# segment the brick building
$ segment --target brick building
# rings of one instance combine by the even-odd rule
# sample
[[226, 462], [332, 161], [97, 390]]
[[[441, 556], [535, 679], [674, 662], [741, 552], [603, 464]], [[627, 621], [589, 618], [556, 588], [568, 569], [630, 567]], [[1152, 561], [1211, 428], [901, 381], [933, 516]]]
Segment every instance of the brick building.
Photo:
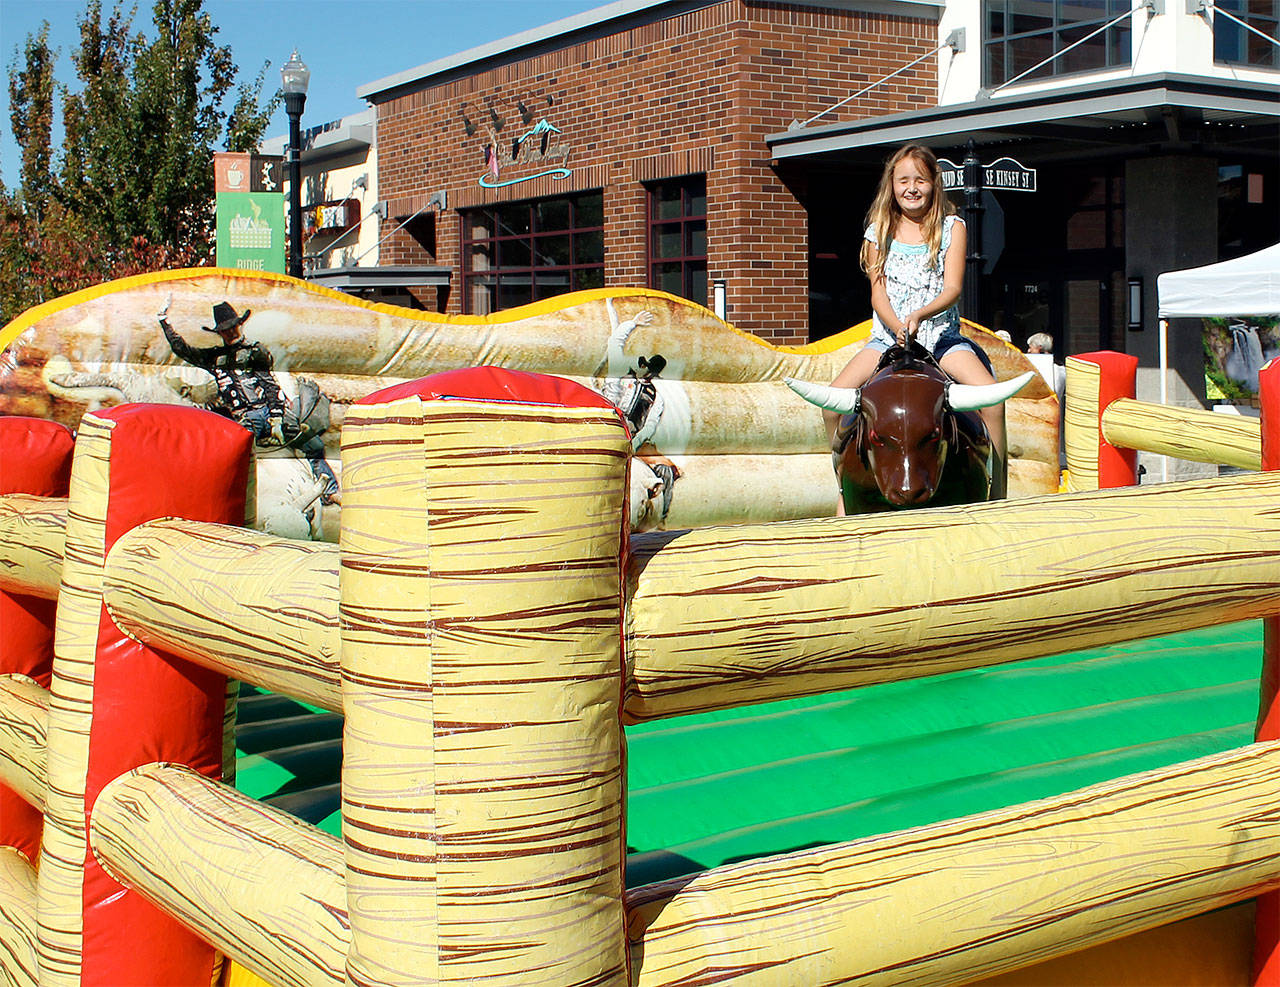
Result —
[[[765, 137], [814, 114], [936, 48], [938, 8], [934, 3], [886, 2], [824, 6], [729, 0], [710, 2], [619, 2], [501, 43], [372, 83], [359, 92], [377, 107], [378, 187], [394, 223], [409, 222], [382, 246], [381, 264], [439, 264], [454, 271], [451, 286], [421, 300], [430, 308], [479, 314], [581, 287], [650, 285], [707, 303], [710, 283], [723, 280], [728, 320], [782, 344], [808, 342], [810, 325], [808, 220], [804, 181], [774, 169]], [[937, 102], [936, 61], [926, 60], [873, 90], [859, 105], [860, 114], [902, 112]], [[860, 210], [870, 191], [857, 189]]]
[[618, 0], [596, 9], [368, 84], [357, 92], [376, 108], [377, 195], [385, 204], [380, 264], [429, 272], [439, 288], [415, 288], [418, 304], [453, 313], [485, 313], [584, 286], [651, 286], [715, 305], [722, 285], [726, 319], [777, 343], [804, 343], [857, 323], [869, 315], [869, 290], [857, 264], [863, 219], [885, 156], [906, 141], [923, 142], [958, 164], [973, 140], [979, 164], [1010, 157], [1037, 177], [1030, 191], [986, 192], [972, 245], [964, 314], [1009, 331], [1020, 346], [1036, 330], [1052, 334], [1057, 354], [1112, 347], [1140, 356], [1139, 396], [1170, 389], [1174, 403], [1204, 402], [1203, 355], [1199, 324], [1173, 325], [1166, 371], [1153, 329], [1157, 274], [1243, 255], [1280, 239], [1279, 0], [1100, 0], [1076, 4], [1044, 0]]

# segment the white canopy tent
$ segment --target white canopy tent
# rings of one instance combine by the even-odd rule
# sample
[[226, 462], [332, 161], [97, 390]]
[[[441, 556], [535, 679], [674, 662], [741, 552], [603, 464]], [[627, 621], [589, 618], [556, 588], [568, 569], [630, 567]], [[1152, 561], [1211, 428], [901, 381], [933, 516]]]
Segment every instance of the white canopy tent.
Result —
[[1202, 267], [1160, 274], [1157, 280], [1161, 382], [1161, 404], [1167, 404], [1168, 318], [1220, 317], [1280, 314], [1280, 243], [1239, 258]]
[[[1164, 273], [1157, 277], [1160, 366], [1160, 402], [1168, 404], [1168, 319], [1173, 318], [1213, 318], [1280, 314], [1280, 243], [1240, 258], [1196, 268]], [[1167, 459], [1163, 472], [1167, 473]]]
[[1280, 243], [1240, 258], [1197, 268], [1160, 274], [1157, 280], [1159, 319], [1187, 317], [1218, 317], [1280, 314]]

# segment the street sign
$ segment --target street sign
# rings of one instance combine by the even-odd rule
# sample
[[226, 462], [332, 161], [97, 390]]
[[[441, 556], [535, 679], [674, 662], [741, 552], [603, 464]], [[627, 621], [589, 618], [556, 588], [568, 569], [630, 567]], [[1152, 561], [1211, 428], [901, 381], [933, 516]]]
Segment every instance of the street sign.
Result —
[[1036, 192], [1037, 188], [1037, 173], [1035, 169], [1025, 167], [1019, 162], [1009, 157], [1003, 157], [990, 164], [984, 165], [984, 187], [991, 190], [1024, 191]]
[[[1003, 157], [989, 164], [983, 165], [983, 189], [998, 191], [1037, 191], [1037, 171], [1033, 168], [1027, 168], [1013, 158]], [[944, 158], [938, 158], [944, 188], [948, 190], [960, 190], [964, 188], [963, 166]]]

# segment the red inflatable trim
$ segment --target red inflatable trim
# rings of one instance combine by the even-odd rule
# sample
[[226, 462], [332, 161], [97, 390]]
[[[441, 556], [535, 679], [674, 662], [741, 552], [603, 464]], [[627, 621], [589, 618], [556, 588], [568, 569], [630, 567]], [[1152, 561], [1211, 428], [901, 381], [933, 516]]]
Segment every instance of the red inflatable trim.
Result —
[[[99, 620], [88, 770], [86, 780], [86, 816], [106, 783], [140, 765], [156, 761], [182, 763], [215, 780], [221, 777], [225, 677], [138, 644], [124, 636], [103, 608]], [[145, 521], [170, 516], [220, 523], [243, 524], [252, 439], [248, 431], [220, 415], [193, 408], [147, 405], [127, 405], [94, 414], [115, 423], [111, 438], [105, 548], [108, 552], [121, 535]], [[123, 889], [103, 871], [91, 853], [86, 854], [83, 894], [84, 922], [82, 985], [210, 983], [214, 961], [213, 948], [137, 894]]]
[[[74, 448], [72, 432], [63, 425], [49, 420], [18, 416], [0, 417], [0, 494], [18, 493], [47, 497], [66, 497]], [[48, 689], [52, 672], [55, 601], [0, 591], [0, 674], [26, 674]], [[15, 847], [33, 863], [38, 859], [44, 816], [14, 792], [0, 784], [0, 844]]]
[[[1110, 351], [1100, 351], [1091, 353], [1077, 354], [1075, 358], [1095, 364], [1100, 368], [1099, 397], [1099, 415], [1114, 401], [1120, 398], [1134, 398], [1136, 394], [1136, 374], [1138, 357]], [[1098, 428], [1099, 453], [1098, 472], [1099, 488], [1106, 489], [1135, 485], [1137, 481], [1137, 454], [1135, 450], [1116, 448], [1103, 438], [1099, 419]]]
[[560, 377], [516, 371], [490, 366], [483, 366], [445, 372], [383, 389], [370, 394], [355, 403], [362, 405], [381, 404], [414, 397], [426, 400], [461, 399], [547, 405], [563, 407], [589, 407], [616, 410], [612, 404], [596, 392], [576, 382]]
[[59, 423], [44, 419], [15, 416], [0, 417], [0, 494], [18, 493], [49, 497], [63, 497], [67, 494], [74, 444], [71, 431]]
[[[1280, 987], [1280, 892], [1271, 892], [1257, 897], [1255, 919], [1255, 939], [1252, 982], [1256, 987]], [[1257, 741], [1280, 740], [1280, 617], [1264, 617], [1264, 646], [1261, 685], [1260, 720], [1256, 734]], [[1261, 369], [1259, 391], [1261, 410], [1261, 467], [1265, 472], [1280, 469], [1280, 362], [1272, 360]]]
[[1280, 361], [1270, 360], [1261, 370], [1259, 376], [1259, 394], [1261, 410], [1262, 441], [1261, 468], [1268, 471], [1280, 469]]

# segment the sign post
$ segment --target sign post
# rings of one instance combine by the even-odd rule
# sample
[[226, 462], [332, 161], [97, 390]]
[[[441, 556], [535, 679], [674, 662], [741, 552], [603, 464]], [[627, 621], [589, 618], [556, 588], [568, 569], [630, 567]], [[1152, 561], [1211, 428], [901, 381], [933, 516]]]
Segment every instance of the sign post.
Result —
[[981, 302], [980, 279], [983, 267], [982, 240], [982, 216], [984, 209], [982, 202], [984, 178], [976, 152], [974, 141], [970, 138], [963, 167], [964, 187], [964, 218], [967, 231], [967, 245], [966, 266], [962, 297], [963, 314], [972, 321], [982, 322], [979, 311]]
[[281, 156], [264, 156], [241, 153], [216, 152], [214, 157], [216, 208], [216, 263], [221, 267], [285, 273], [285, 256], [284, 198], [281, 179], [282, 161]]
[[945, 158], [938, 159], [943, 186], [948, 190], [962, 189], [964, 193], [964, 219], [967, 227], [968, 245], [962, 303], [963, 314], [972, 321], [981, 321], [980, 307], [982, 296], [979, 279], [993, 267], [995, 256], [988, 261], [984, 254], [983, 214], [986, 210], [984, 200], [990, 191], [1037, 191], [1037, 171], [1007, 156], [984, 165], [979, 163], [974, 141], [969, 139], [965, 161], [961, 166]]

